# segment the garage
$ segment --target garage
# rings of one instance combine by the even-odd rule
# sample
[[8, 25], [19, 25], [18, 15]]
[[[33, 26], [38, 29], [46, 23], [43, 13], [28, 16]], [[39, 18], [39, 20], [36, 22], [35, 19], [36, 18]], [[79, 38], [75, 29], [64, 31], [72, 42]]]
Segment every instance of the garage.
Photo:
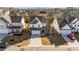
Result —
[[41, 32], [42, 31], [32, 30], [32, 34], [40, 34]]

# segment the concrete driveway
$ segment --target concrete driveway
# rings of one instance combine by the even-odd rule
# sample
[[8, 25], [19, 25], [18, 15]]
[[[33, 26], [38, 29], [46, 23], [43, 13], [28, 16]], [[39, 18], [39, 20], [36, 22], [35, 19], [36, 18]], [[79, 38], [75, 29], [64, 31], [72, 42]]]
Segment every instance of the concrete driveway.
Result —
[[[30, 47], [38, 47], [42, 46], [41, 40], [41, 36], [39, 32], [39, 31], [34, 32], [36, 31], [32, 32], [31, 39], [31, 41], [29, 45], [27, 46]], [[39, 33], [36, 33], [37, 32]], [[34, 33], [35, 33], [35, 34], [34, 35]]]
[[27, 46], [32, 47], [38, 47], [42, 46], [41, 40], [41, 36], [38, 34], [33, 34], [31, 37], [31, 41], [29, 45]]

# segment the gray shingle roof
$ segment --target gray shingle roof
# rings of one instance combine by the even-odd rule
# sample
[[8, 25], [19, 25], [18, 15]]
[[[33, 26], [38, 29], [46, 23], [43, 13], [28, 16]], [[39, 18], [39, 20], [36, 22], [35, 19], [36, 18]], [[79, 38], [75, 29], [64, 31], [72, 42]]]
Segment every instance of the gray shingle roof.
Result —
[[67, 21], [68, 20], [64, 19], [58, 18], [57, 21], [60, 29], [63, 28], [67, 23], [69, 26], [70, 28], [70, 26]]
[[61, 30], [62, 26], [63, 27], [67, 24], [68, 24], [67, 20], [65, 18], [62, 23], [59, 25]]
[[10, 16], [12, 24], [13, 23], [21, 23], [22, 17], [23, 16]]
[[31, 24], [35, 24], [39, 21], [35, 19]]
[[2, 15], [2, 17], [4, 17], [10, 24], [11, 22], [11, 20], [9, 15]]
[[63, 19], [61, 18], [57, 18], [58, 25], [60, 25], [63, 21]]
[[68, 17], [68, 22], [70, 23], [76, 18], [74, 17], [70, 17], [69, 19]]
[[0, 17], [0, 20], [2, 20], [7, 23], [9, 23], [4, 17]]

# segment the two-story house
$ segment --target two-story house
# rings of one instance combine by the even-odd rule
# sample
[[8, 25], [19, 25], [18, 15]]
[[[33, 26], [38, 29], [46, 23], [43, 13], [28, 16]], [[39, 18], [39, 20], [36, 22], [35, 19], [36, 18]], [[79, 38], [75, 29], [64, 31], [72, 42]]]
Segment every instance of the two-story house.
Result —
[[8, 24], [8, 26], [11, 31], [11, 33], [16, 34], [21, 34], [23, 29], [25, 28], [25, 24], [24, 19], [22, 16], [10, 16], [11, 20], [11, 22], [12, 23]]
[[43, 30], [44, 32], [44, 28], [46, 25], [44, 18], [41, 16], [31, 16], [30, 19], [31, 17], [29, 27], [32, 34], [40, 34]]
[[72, 33], [72, 32], [74, 29], [75, 28], [71, 27], [65, 17], [65, 19], [59, 18], [57, 18], [53, 21], [54, 27], [59, 34], [61, 34], [65, 35], [66, 33], [66, 35]]
[[79, 19], [75, 17], [71, 17], [67, 19], [68, 22], [71, 27], [76, 28], [72, 31], [75, 32], [79, 32]]

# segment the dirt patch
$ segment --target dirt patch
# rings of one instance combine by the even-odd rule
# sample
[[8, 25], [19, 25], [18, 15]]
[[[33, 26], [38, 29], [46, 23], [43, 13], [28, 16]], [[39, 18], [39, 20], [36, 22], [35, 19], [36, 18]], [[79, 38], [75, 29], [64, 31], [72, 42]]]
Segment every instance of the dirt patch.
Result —
[[46, 37], [41, 37], [42, 44], [45, 45], [50, 45], [50, 41], [49, 41], [48, 37], [44, 36]]
[[24, 40], [20, 43], [15, 44], [15, 46], [19, 47], [22, 46], [27, 46], [30, 42], [30, 40]]

